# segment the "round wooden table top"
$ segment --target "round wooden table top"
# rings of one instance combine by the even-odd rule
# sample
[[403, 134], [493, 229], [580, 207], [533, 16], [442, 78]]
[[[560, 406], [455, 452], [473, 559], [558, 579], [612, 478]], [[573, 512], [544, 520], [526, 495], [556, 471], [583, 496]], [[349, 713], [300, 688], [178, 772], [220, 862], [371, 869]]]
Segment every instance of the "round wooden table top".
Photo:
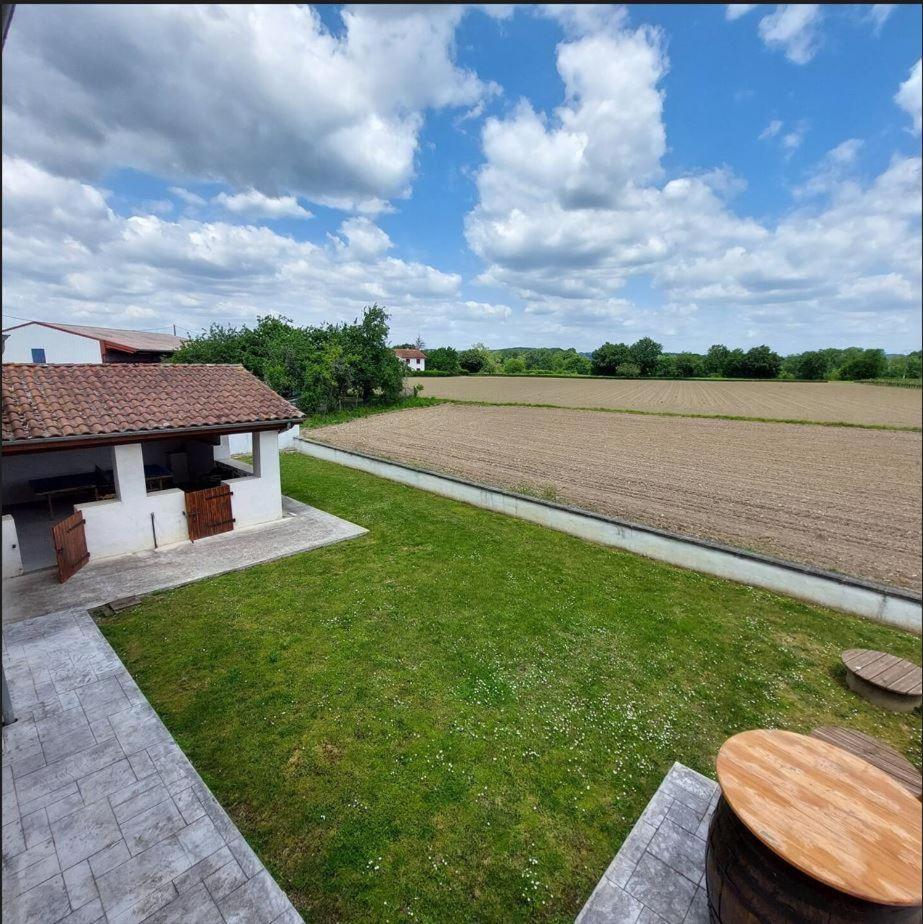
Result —
[[923, 669], [916, 664], [884, 652], [862, 649], [850, 649], [842, 653], [842, 661], [846, 668], [865, 681], [888, 691], [901, 694], [914, 696], [923, 694]]
[[835, 889], [862, 900], [887, 905], [914, 906], [923, 903], [921, 880], [923, 807], [910, 793], [879, 769], [840, 748], [817, 739], [783, 730], [752, 730], [733, 736], [722, 747], [717, 758], [717, 775], [724, 797], [740, 820], [760, 841], [801, 872]]

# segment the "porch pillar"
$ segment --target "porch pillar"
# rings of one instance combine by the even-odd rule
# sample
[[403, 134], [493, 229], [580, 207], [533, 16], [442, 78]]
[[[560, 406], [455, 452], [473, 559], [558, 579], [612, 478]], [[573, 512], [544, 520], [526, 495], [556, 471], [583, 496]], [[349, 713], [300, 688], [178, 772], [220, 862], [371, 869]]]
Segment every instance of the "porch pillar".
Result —
[[116, 492], [119, 500], [124, 501], [145, 497], [147, 492], [144, 470], [142, 447], [140, 443], [118, 445], [113, 447], [113, 467]]
[[254, 475], [261, 480], [261, 495], [271, 511], [271, 518], [277, 518], [282, 516], [281, 495], [281, 483], [278, 441], [278, 432], [274, 430], [252, 432], [252, 462]]
[[219, 445], [215, 446], [213, 453], [213, 457], [216, 461], [220, 461], [230, 459], [231, 455], [230, 444], [230, 438], [226, 435], [221, 436]]

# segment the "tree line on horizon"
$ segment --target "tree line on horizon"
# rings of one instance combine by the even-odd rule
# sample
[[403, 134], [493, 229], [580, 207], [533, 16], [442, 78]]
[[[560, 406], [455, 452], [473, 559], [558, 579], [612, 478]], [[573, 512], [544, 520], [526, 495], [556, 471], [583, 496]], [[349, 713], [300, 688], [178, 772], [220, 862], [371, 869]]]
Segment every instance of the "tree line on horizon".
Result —
[[[427, 371], [434, 374], [452, 375], [469, 374], [522, 374], [539, 373], [611, 376], [629, 378], [743, 378], [822, 381], [826, 380], [919, 379], [921, 375], [921, 351], [889, 356], [884, 350], [855, 347], [814, 350], [782, 356], [764, 344], [745, 350], [715, 343], [706, 353], [684, 352], [664, 352], [661, 344], [645, 336], [632, 344], [606, 342], [588, 356], [577, 352], [574, 348], [511, 348], [492, 350], [480, 343], [461, 351], [451, 347], [439, 347], [427, 350]], [[423, 348], [422, 340], [413, 345]]]

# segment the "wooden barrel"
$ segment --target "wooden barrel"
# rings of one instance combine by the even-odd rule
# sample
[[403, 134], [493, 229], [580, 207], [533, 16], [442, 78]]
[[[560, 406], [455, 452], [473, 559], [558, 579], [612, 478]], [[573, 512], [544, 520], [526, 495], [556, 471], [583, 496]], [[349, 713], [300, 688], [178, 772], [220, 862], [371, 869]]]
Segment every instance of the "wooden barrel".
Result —
[[737, 817], [725, 799], [720, 797], [709, 828], [706, 862], [706, 882], [710, 921], [714, 924], [807, 924], [814, 922], [833, 924], [840, 922], [886, 922], [890, 924], [919, 923], [923, 918], [919, 907], [895, 906], [875, 904], [844, 894], [807, 876], [778, 856], [751, 833]]

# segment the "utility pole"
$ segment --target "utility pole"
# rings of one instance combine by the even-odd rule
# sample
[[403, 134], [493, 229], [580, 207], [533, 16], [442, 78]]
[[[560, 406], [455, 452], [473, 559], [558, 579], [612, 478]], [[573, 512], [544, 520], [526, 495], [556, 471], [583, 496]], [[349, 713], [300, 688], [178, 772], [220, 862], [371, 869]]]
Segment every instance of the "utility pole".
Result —
[[176, 325], [177, 324], [173, 323], [173, 335], [176, 336]]

